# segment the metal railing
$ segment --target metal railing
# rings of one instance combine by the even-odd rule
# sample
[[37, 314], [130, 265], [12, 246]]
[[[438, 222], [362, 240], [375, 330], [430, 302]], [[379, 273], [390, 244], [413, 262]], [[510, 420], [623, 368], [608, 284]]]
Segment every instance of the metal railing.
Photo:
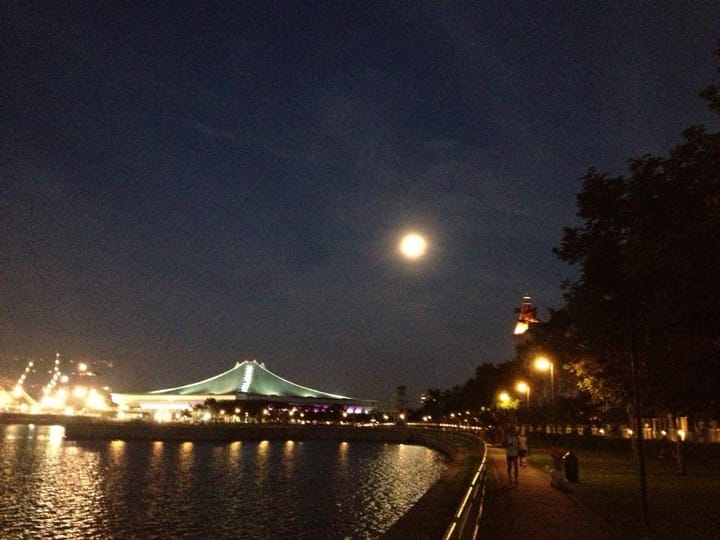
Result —
[[475, 473], [445, 534], [442, 540], [465, 540], [477, 538], [479, 522], [482, 515], [484, 499], [487, 470], [487, 446], [483, 444], [483, 456], [480, 465]]

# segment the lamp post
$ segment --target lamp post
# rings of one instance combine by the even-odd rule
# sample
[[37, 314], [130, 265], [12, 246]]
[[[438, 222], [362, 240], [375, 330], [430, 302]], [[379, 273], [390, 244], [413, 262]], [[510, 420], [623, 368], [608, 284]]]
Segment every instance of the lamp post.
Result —
[[519, 381], [516, 385], [516, 390], [521, 393], [524, 393], [526, 397], [526, 423], [529, 424], [530, 422], [530, 385], [523, 381]]
[[553, 425], [553, 429], [555, 422], [555, 409], [554, 386], [554, 363], [550, 360], [544, 356], [540, 356], [535, 359], [534, 366], [536, 370], [543, 371], [549, 371], [550, 375], [551, 387], [551, 406]]

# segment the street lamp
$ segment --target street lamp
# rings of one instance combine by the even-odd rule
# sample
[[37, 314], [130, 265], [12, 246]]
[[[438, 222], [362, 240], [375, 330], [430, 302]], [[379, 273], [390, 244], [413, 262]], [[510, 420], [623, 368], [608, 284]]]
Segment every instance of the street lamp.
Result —
[[530, 387], [526, 382], [522, 381], [519, 381], [516, 386], [516, 390], [521, 393], [525, 393], [526, 397], [526, 401], [528, 413], [529, 413], [530, 403]]
[[553, 425], [555, 421], [555, 410], [554, 387], [554, 366], [553, 362], [546, 357], [540, 356], [535, 359], [534, 366], [536, 370], [543, 371], [550, 371], [551, 389], [551, 405]]

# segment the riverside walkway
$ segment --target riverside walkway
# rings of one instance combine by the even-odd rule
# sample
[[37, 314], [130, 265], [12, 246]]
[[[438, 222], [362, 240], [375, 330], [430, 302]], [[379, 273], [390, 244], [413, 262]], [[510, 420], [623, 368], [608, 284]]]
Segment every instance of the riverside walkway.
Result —
[[480, 523], [478, 538], [482, 540], [515, 540], [522, 538], [541, 540], [608, 540], [618, 537], [611, 525], [572, 496], [572, 492], [566, 493], [551, 487], [548, 472], [532, 467], [520, 468], [519, 485], [515, 486], [509, 485], [507, 478], [505, 452], [503, 448], [488, 446], [488, 479], [483, 514]]

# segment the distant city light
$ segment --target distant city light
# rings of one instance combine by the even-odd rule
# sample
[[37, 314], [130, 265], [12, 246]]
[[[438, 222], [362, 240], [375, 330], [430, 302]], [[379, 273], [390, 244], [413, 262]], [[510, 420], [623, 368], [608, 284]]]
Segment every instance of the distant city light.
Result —
[[[110, 401], [109, 388], [93, 388], [89, 386], [75, 385], [71, 376], [61, 372], [61, 358], [59, 353], [55, 355], [53, 366], [48, 372], [50, 379], [39, 391], [39, 396], [32, 396], [27, 393], [32, 387], [28, 381], [28, 376], [35, 371], [33, 361], [29, 361], [14, 387], [3, 404], [5, 408], [15, 408], [23, 412], [30, 410], [33, 414], [43, 413], [73, 415], [84, 412], [95, 413], [109, 409], [111, 405]], [[80, 375], [88, 374], [88, 365], [80, 362], [79, 367], [81, 371]]]

